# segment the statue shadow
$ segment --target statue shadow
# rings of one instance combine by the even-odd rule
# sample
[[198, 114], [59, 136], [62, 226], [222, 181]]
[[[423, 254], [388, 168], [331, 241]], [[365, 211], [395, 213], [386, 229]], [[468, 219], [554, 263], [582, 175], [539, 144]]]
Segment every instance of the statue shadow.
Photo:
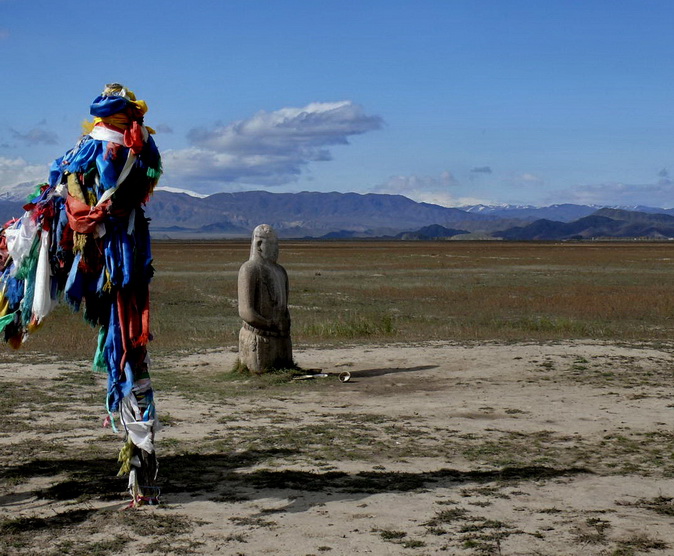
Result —
[[[329, 471], [320, 472], [283, 469], [257, 469], [249, 472], [246, 467], [258, 466], [274, 458], [293, 456], [292, 451], [280, 449], [253, 450], [232, 454], [183, 454], [166, 456], [160, 459], [160, 475], [159, 484], [164, 502], [185, 504], [195, 501], [209, 501], [217, 503], [235, 503], [244, 501], [274, 498], [287, 501], [286, 506], [273, 511], [286, 512], [303, 512], [314, 506], [337, 500], [360, 500], [379, 493], [400, 493], [441, 488], [457, 488], [468, 483], [512, 482], [535, 481], [592, 473], [589, 469], [575, 467], [561, 468], [538, 466], [508, 467], [496, 470], [464, 471], [447, 468], [424, 472], [368, 471], [355, 472]], [[4, 468], [0, 473], [0, 478], [17, 482], [39, 477], [54, 477], [55, 483], [46, 488], [20, 494], [0, 495], [0, 505], [17, 503], [17, 497], [27, 499], [35, 497], [48, 504], [54, 501], [71, 501], [95, 498], [99, 500], [121, 503], [129, 500], [125, 489], [127, 480], [109, 474], [117, 465], [108, 459], [90, 459], [52, 460], [38, 460]], [[82, 520], [90, 514], [83, 513]]]
[[409, 367], [399, 367], [385, 368], [369, 369], [349, 371], [351, 375], [352, 379], [357, 378], [368, 378], [400, 373], [414, 372], [428, 370], [438, 368], [438, 365], [419, 365], [421, 366]]

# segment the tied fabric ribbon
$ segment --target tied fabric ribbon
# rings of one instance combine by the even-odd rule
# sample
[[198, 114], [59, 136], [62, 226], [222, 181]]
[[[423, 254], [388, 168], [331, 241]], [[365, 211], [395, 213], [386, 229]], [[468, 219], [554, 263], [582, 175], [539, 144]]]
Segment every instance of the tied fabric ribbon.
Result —
[[134, 154], [138, 155], [142, 150], [145, 143], [143, 128], [137, 121], [133, 121], [130, 127], [124, 131], [124, 145], [130, 149]]
[[76, 232], [84, 234], [89, 234], [94, 232], [99, 224], [102, 223], [108, 213], [111, 202], [107, 201], [101, 204], [93, 207], [69, 195], [66, 201], [68, 220], [70, 227]]

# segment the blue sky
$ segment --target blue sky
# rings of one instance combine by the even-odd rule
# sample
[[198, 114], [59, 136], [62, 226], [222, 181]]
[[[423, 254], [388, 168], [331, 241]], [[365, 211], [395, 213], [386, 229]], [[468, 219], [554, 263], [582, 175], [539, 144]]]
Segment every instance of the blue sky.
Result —
[[90, 103], [108, 81], [122, 82], [150, 105], [145, 123], [157, 129], [155, 139], [165, 159], [161, 185], [207, 193], [261, 189], [272, 191], [342, 191], [396, 193], [453, 207], [475, 202], [546, 204], [566, 202], [674, 207], [674, 93], [674, 3], [670, 1], [568, 0], [317, 0], [119, 1], [103, 5], [81, 1], [0, 0], [0, 192], [25, 181], [44, 181], [48, 164], [75, 143]]

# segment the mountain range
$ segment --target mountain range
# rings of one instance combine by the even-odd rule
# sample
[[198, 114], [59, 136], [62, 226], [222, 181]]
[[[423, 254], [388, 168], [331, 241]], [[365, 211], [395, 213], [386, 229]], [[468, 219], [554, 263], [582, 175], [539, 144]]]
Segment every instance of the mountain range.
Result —
[[[402, 195], [310, 192], [294, 193], [274, 193], [259, 191], [214, 194], [203, 198], [175, 191], [157, 190], [145, 209], [150, 218], [153, 237], [160, 239], [186, 239], [248, 237], [255, 226], [264, 223], [272, 225], [281, 237], [338, 239], [343, 238], [392, 238], [412, 240], [447, 238], [525, 240], [561, 240], [603, 237], [641, 237], [657, 239], [674, 237], [674, 210], [642, 206], [636, 207], [603, 207], [574, 204], [559, 204], [542, 207], [510, 205], [500, 206], [478, 205], [456, 208], [416, 202]], [[21, 201], [0, 198], [0, 223], [23, 213]]]
[[613, 238], [674, 239], [674, 216], [667, 214], [656, 214], [637, 211], [630, 211], [618, 209], [604, 208], [571, 222], [563, 222], [540, 219], [525, 226], [513, 227], [493, 234], [494, 237], [509, 240], [571, 240]]

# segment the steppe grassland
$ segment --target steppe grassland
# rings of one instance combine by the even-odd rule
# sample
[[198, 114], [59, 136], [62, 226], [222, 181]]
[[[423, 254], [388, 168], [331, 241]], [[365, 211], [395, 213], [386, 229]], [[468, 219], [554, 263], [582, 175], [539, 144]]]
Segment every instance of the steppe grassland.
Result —
[[[354, 342], [410, 342], [426, 340], [488, 340], [509, 341], [589, 338], [626, 341], [671, 339], [674, 331], [674, 243], [626, 242], [582, 243], [419, 242], [354, 241], [344, 242], [282, 240], [280, 260], [289, 273], [293, 339], [296, 345], [335, 345]], [[249, 241], [167, 242], [154, 243], [156, 275], [151, 285], [153, 342], [150, 350], [157, 354], [236, 345], [240, 322], [237, 311], [237, 272], [249, 253]], [[97, 333], [62, 306], [21, 351], [87, 358]]]
[[[516, 340], [578, 338], [649, 339], [671, 338], [674, 321], [674, 244], [664, 243], [618, 243], [586, 244], [431, 242], [314, 242], [282, 241], [280, 261], [286, 268], [290, 277], [293, 336], [296, 343], [330, 343], [359, 340], [413, 341], [431, 339], [482, 340]], [[236, 343], [239, 325], [236, 307], [237, 268], [248, 258], [249, 242], [211, 242], [199, 244], [157, 243], [155, 249], [157, 276], [153, 284], [156, 349], [218, 346], [225, 342]]]
[[[586, 243], [408, 242], [313, 242], [283, 241], [280, 259], [290, 276], [293, 337], [297, 343], [331, 343], [358, 340], [414, 341], [431, 339], [478, 340], [514, 340], [574, 338], [649, 339], [671, 338], [674, 325], [674, 243]], [[240, 321], [236, 313], [236, 278], [239, 265], [248, 257], [249, 243], [222, 242], [186, 246], [158, 243], [155, 249], [158, 273], [154, 287], [157, 344], [162, 344], [162, 329], [167, 334], [167, 347], [180, 341], [172, 337], [187, 325], [187, 336], [198, 344], [220, 345], [223, 340], [235, 341]], [[206, 324], [216, 324], [218, 329], [210, 332]]]

